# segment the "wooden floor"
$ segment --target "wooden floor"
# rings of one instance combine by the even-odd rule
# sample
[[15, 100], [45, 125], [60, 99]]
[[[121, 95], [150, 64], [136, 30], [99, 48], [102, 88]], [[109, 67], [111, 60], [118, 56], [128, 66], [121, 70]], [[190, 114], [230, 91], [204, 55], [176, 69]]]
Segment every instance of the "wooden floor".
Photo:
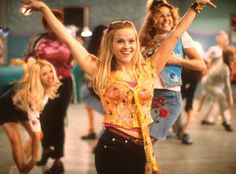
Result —
[[[179, 140], [174, 137], [161, 142], [156, 143], [154, 146], [155, 151], [158, 157], [158, 161], [162, 170], [162, 174], [236, 174], [236, 104], [232, 108], [234, 132], [226, 132], [221, 124], [220, 118], [214, 126], [209, 126], [201, 125], [201, 113], [195, 113], [189, 132], [194, 143], [193, 145], [183, 145]], [[71, 104], [69, 108], [68, 115], [66, 122], [66, 132], [65, 155], [63, 160], [65, 168], [65, 174], [95, 174], [94, 159], [93, 149], [96, 143], [96, 140], [85, 141], [80, 139], [80, 136], [86, 133], [87, 129], [87, 117], [83, 104]], [[14, 164], [12, 160], [10, 145], [1, 127], [0, 129], [0, 174], [8, 174], [10, 169]], [[35, 167], [30, 174], [42, 174], [52, 163], [51, 159], [45, 167]], [[96, 114], [96, 128], [98, 132], [101, 128], [102, 116]], [[195, 100], [195, 104], [197, 104], [198, 100]]]

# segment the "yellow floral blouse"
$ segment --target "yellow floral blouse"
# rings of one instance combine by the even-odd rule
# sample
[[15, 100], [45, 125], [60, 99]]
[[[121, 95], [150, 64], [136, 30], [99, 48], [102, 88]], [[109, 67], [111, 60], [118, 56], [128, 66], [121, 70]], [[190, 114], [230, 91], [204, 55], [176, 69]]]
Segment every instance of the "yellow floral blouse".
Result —
[[149, 134], [148, 125], [153, 122], [150, 111], [153, 94], [154, 87], [154, 83], [156, 78], [156, 71], [152, 64], [150, 59], [148, 59], [142, 64], [144, 72], [142, 72], [137, 68], [135, 72], [137, 79], [134, 86], [130, 85], [130, 82], [124, 81], [124, 78], [122, 78], [122, 75], [117, 72], [112, 74], [110, 86], [106, 89], [105, 93], [100, 96], [103, 106], [105, 112], [104, 123], [122, 127], [130, 129], [136, 128], [140, 128], [143, 137], [144, 147], [146, 158], [145, 174], [156, 174], [159, 172], [157, 162], [154, 154], [151, 140]]
[[144, 115], [144, 126], [148, 126], [152, 122], [152, 118], [150, 113], [152, 94], [153, 96], [153, 89], [154, 81], [156, 74], [155, 70], [152, 65], [150, 61], [148, 61], [143, 64], [144, 70], [148, 72], [147, 74], [141, 73], [140, 70], [136, 70], [137, 79], [136, 86], [132, 87], [127, 81], [122, 80], [122, 76], [118, 73], [114, 73], [112, 76], [112, 82], [106, 91], [101, 97], [101, 101], [102, 101], [105, 112], [105, 116], [104, 123], [108, 123], [130, 129], [135, 128], [141, 128], [138, 119], [139, 114], [138, 111], [137, 106], [135, 103], [134, 94], [137, 93], [140, 100], [141, 108]]
[[116, 73], [112, 74], [112, 82], [104, 94], [100, 96], [102, 101], [105, 112], [105, 118], [104, 123], [112, 124], [117, 126], [121, 126], [129, 129], [136, 128], [140, 128], [143, 137], [144, 147], [146, 158], [145, 174], [158, 174], [159, 171], [156, 159], [154, 154], [151, 140], [149, 134], [148, 125], [153, 121], [150, 113], [155, 79], [156, 79], [156, 72], [149, 59], [143, 65], [143, 70], [148, 73], [144, 73], [137, 69], [136, 71], [137, 79], [136, 86], [132, 87], [128, 82], [124, 81], [120, 74]]

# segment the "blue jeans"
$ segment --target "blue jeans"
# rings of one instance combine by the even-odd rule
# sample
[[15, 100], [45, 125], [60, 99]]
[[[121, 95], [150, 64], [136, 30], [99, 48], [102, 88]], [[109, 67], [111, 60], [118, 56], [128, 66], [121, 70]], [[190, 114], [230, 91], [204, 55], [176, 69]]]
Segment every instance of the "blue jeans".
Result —
[[98, 95], [97, 97], [88, 86], [85, 82], [81, 87], [80, 90], [80, 98], [81, 102], [82, 102], [88, 107], [100, 113], [100, 114], [104, 114], [104, 112], [102, 104]]
[[151, 125], [150, 128], [150, 135], [156, 139], [158, 140], [162, 140], [166, 138], [166, 134], [167, 135], [169, 130], [173, 125], [180, 114], [181, 112], [182, 99], [181, 92], [179, 92], [163, 89], [155, 89], [154, 92], [154, 97], [153, 95], [151, 114], [154, 121]]

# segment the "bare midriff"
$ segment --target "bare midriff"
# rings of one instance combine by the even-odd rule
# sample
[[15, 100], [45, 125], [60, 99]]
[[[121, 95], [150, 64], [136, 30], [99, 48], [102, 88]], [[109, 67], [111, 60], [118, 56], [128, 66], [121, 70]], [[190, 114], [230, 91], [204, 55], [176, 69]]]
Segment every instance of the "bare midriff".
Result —
[[115, 129], [119, 130], [133, 137], [140, 139], [142, 139], [142, 135], [141, 130], [140, 128], [135, 128], [131, 129], [123, 128], [123, 127], [111, 124], [105, 123], [105, 128], [111, 127]]

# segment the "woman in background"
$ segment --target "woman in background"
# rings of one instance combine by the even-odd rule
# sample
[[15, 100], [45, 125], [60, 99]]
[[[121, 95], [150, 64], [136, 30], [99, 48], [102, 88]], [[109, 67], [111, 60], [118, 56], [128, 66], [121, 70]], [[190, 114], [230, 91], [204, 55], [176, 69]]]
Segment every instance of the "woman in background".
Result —
[[[181, 131], [182, 124], [181, 119], [177, 119], [181, 112], [182, 101], [181, 90], [182, 81], [181, 76], [181, 67], [187, 68], [192, 70], [203, 71], [206, 67], [204, 62], [201, 58], [195, 47], [195, 45], [192, 39], [188, 33], [184, 32], [182, 36], [179, 39], [173, 51], [174, 56], [173, 56], [168, 60], [167, 64], [156, 79], [151, 111], [154, 122], [150, 127], [151, 135], [154, 140], [161, 140], [165, 139], [170, 129], [176, 121], [177, 127], [176, 132], [177, 136], [181, 139], [184, 144], [191, 144], [189, 139], [187, 133]], [[146, 19], [140, 33], [140, 42], [143, 56], [147, 59], [153, 55], [158, 51], [160, 45], [165, 39], [173, 30], [176, 26], [178, 22], [179, 18], [178, 9], [165, 1], [166, 0], [148, 0], [147, 5], [147, 14]], [[188, 58], [184, 58], [185, 54]]]
[[236, 51], [235, 47], [231, 46], [226, 46], [223, 50], [222, 56], [214, 66], [214, 67], [209, 70], [205, 80], [204, 79], [203, 86], [207, 95], [212, 98], [213, 103], [209, 106], [205, 116], [209, 115], [215, 102], [217, 103], [220, 111], [220, 114], [222, 117], [223, 122], [222, 123], [226, 131], [230, 132], [234, 131], [233, 130], [231, 126], [231, 115], [230, 108], [233, 104], [233, 97], [231, 85], [231, 70], [232, 65], [235, 60], [236, 56]]
[[[223, 49], [229, 45], [229, 38], [228, 34], [224, 31], [220, 31], [216, 36], [215, 38], [216, 44], [210, 47], [206, 53], [204, 58], [207, 64], [207, 70], [204, 74], [203, 78], [202, 79], [202, 83], [204, 83], [204, 82], [207, 77], [208, 73], [209, 70], [213, 68], [214, 70], [216, 63], [217, 65], [219, 61], [222, 61], [222, 57]], [[212, 107], [212, 112], [208, 113], [203, 119], [201, 123], [205, 125], [214, 125], [217, 117], [219, 114], [219, 109], [217, 105], [217, 103], [215, 103]], [[198, 112], [200, 112], [203, 105], [206, 99], [209, 101], [211, 100], [208, 96], [203, 87], [201, 90], [201, 94], [199, 98]]]
[[[58, 90], [59, 96], [54, 100], [49, 100], [48, 104], [45, 108], [40, 118], [42, 129], [44, 135], [42, 139], [42, 146], [43, 148], [41, 160], [36, 164], [39, 166], [45, 165], [49, 157], [55, 159], [53, 164], [51, 168], [44, 173], [60, 173], [64, 172], [64, 168], [62, 158], [64, 155], [65, 131], [64, 128], [64, 120], [67, 114], [68, 107], [70, 102], [73, 89], [71, 74], [71, 70], [73, 66], [73, 59], [71, 53], [69, 49], [56, 35], [50, 27], [47, 22], [43, 16], [42, 23], [44, 28], [47, 32], [36, 36], [31, 39], [25, 53], [26, 57], [32, 55], [38, 59], [42, 58], [52, 63], [56, 70], [58, 78], [59, 78], [62, 84]], [[57, 9], [53, 9], [52, 11], [59, 21], [63, 23], [64, 19], [64, 15], [62, 11]]]
[[[60, 83], [58, 79], [54, 68], [52, 64], [45, 60], [37, 60], [36, 62], [31, 60], [29, 62], [24, 75], [22, 79], [18, 81], [15, 85], [0, 97], [0, 124], [5, 132], [11, 144], [12, 149], [12, 153], [13, 159], [20, 173], [21, 174], [28, 174], [35, 165], [38, 158], [41, 137], [42, 137], [41, 127], [39, 119], [39, 115], [43, 110], [48, 100], [48, 98], [53, 99], [58, 95], [56, 93]], [[20, 133], [19, 125], [23, 126], [29, 135], [30, 139], [23, 145], [21, 140]]]

